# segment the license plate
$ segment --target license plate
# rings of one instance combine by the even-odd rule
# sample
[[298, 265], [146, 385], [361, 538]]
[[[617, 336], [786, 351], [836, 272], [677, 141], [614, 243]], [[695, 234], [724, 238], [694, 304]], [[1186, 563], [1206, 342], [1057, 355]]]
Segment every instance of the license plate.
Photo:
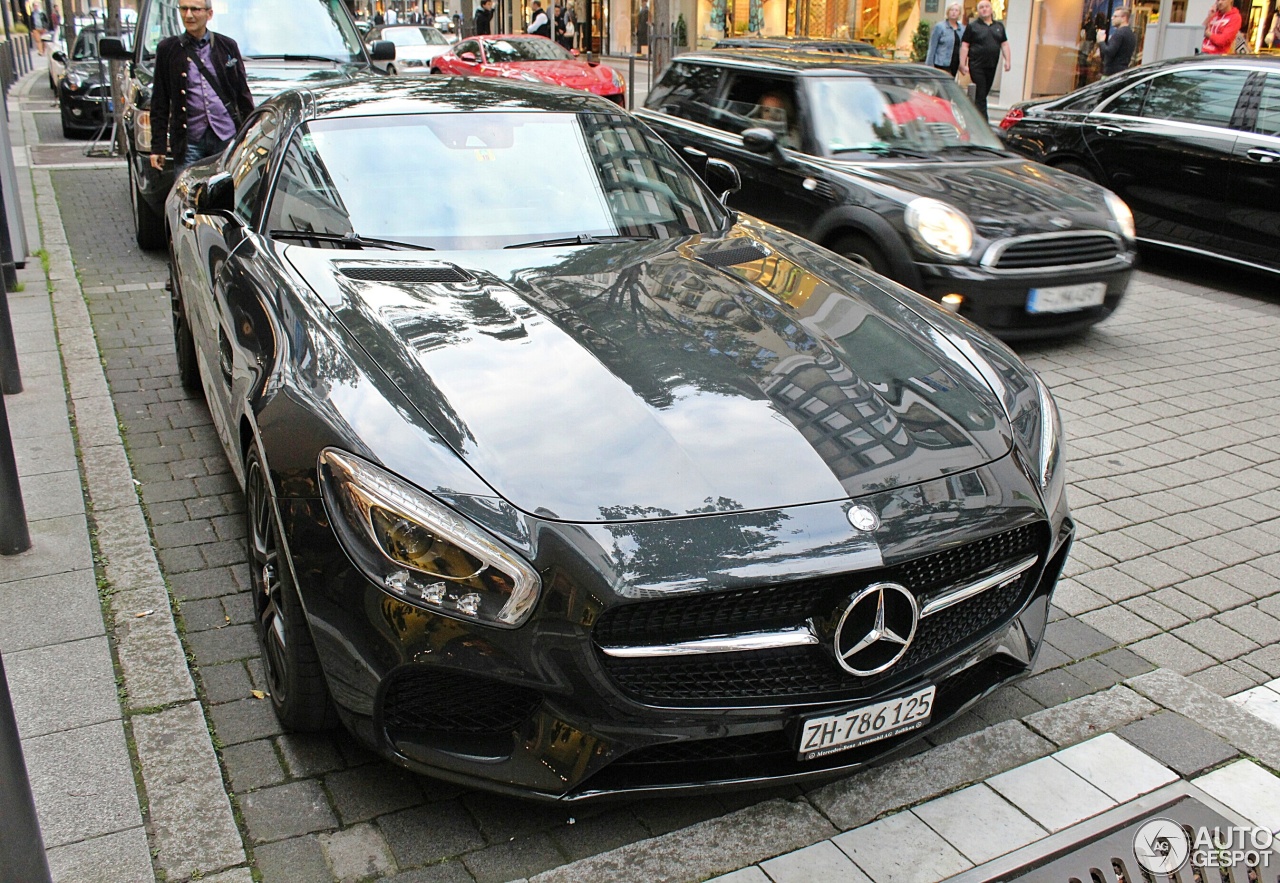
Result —
[[882, 739], [921, 727], [929, 721], [936, 687], [930, 686], [909, 695], [831, 715], [809, 719], [803, 724], [798, 755], [800, 760], [808, 760]]
[[1044, 313], [1065, 312], [1100, 305], [1104, 302], [1106, 287], [1104, 281], [1080, 284], [1031, 289], [1026, 308], [1028, 313]]
[[108, 99], [106, 103], [106, 109], [108, 113], [113, 112], [113, 99]]

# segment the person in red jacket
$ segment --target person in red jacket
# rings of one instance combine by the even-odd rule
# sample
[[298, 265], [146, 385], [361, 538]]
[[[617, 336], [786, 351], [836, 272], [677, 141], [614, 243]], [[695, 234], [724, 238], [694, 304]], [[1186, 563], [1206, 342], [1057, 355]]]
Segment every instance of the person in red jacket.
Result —
[[1242, 21], [1239, 10], [1233, 5], [1232, 0], [1217, 0], [1204, 23], [1204, 39], [1200, 51], [1205, 54], [1229, 54], [1232, 50], [1233, 43], [1240, 30]]

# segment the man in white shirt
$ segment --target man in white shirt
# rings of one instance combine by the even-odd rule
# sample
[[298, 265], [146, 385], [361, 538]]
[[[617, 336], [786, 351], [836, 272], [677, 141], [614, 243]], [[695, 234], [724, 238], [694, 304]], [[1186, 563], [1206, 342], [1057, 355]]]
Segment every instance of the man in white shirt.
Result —
[[527, 32], [534, 35], [538, 35], [551, 38], [551, 30], [550, 19], [547, 13], [542, 7], [540, 0], [532, 0], [532, 10], [530, 23], [527, 28]]

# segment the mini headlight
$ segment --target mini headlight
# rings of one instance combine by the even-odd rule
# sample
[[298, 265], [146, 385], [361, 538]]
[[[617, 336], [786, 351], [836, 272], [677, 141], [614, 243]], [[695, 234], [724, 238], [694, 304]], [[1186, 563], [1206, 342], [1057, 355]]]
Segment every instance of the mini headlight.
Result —
[[84, 75], [76, 73], [67, 73], [63, 81], [66, 83], [69, 90], [74, 92], [82, 89], [85, 84], [87, 79]]
[[1105, 194], [1106, 202], [1122, 233], [1126, 239], [1133, 241], [1136, 237], [1136, 228], [1132, 211], [1120, 197], [1108, 190]]
[[368, 578], [393, 596], [447, 616], [505, 628], [520, 626], [531, 613], [542, 587], [538, 573], [515, 553], [437, 501], [393, 475], [354, 456], [328, 448], [318, 458], [324, 497], [331, 523], [352, 560]]
[[974, 233], [971, 222], [962, 212], [947, 204], [931, 198], [921, 197], [911, 201], [906, 208], [905, 223], [916, 239], [930, 250], [946, 258], [956, 259], [968, 256], [973, 247]]

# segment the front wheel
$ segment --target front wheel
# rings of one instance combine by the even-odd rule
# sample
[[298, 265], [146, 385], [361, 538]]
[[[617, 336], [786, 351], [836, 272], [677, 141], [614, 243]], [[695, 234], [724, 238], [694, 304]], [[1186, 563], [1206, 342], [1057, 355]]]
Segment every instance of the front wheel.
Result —
[[843, 237], [832, 246], [832, 250], [865, 268], [886, 277], [891, 277], [890, 266], [881, 249], [870, 238], [863, 234], [851, 234]]
[[396, 76], [398, 72], [394, 66], [389, 64], [386, 71], [389, 76]]
[[175, 351], [178, 365], [179, 378], [184, 389], [189, 392], [197, 394], [203, 392], [198, 369], [193, 335], [185, 314], [172, 255], [169, 267], [169, 279]]
[[283, 726], [292, 731], [315, 731], [331, 728], [336, 722], [336, 717], [308, 624], [288, 564], [283, 558], [267, 472], [256, 447], [251, 447], [245, 465], [247, 536], [250, 573], [258, 636], [270, 698], [276, 715]]
[[165, 232], [162, 217], [148, 204], [138, 188], [136, 178], [130, 160], [130, 193], [135, 225], [136, 242], [141, 249], [150, 251], [162, 248], [165, 244]]
[[1096, 175], [1088, 168], [1082, 164], [1074, 161], [1066, 161], [1054, 164], [1054, 168], [1077, 176], [1087, 181], [1094, 183], [1098, 183]]

